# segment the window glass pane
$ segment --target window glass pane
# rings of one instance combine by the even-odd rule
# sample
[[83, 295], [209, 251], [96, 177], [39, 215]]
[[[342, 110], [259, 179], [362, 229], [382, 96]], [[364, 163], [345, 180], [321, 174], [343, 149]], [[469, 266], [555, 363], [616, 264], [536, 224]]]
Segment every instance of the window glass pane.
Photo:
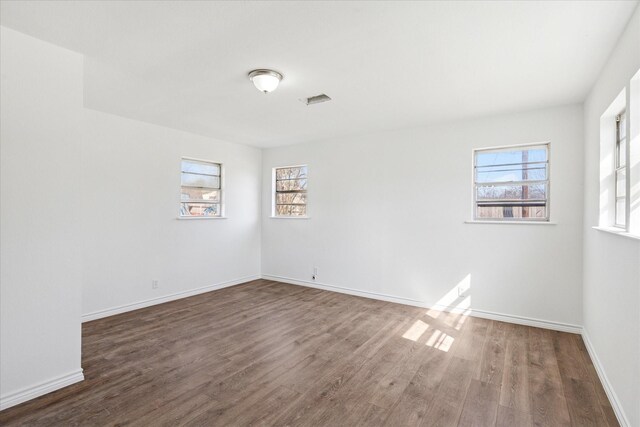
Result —
[[547, 150], [543, 147], [530, 147], [526, 149], [507, 149], [499, 151], [482, 151], [476, 152], [476, 166], [491, 166], [535, 162], [547, 162]]
[[543, 145], [519, 147], [501, 149], [481, 150], [475, 152], [475, 176], [476, 218], [483, 219], [548, 219], [547, 199], [548, 195], [548, 144]]
[[626, 140], [622, 140], [617, 143], [616, 147], [617, 155], [617, 162], [616, 167], [626, 166]]
[[302, 166], [300, 167], [286, 168], [282, 168], [276, 169], [276, 180], [286, 179], [307, 178], [307, 166]]
[[181, 205], [181, 216], [220, 216], [221, 209], [220, 208], [220, 204], [216, 203], [215, 204], [207, 203], [198, 203], [183, 202]]
[[483, 185], [477, 187], [476, 198], [477, 201], [488, 200], [515, 200], [546, 199], [546, 189], [547, 185], [543, 183], [536, 183], [538, 184], [515, 185]]
[[216, 188], [220, 188], [220, 177], [216, 176], [203, 175], [187, 173], [181, 173], [182, 186], [186, 186], [201, 187]]
[[181, 200], [200, 200], [212, 202], [220, 202], [220, 190], [215, 190], [204, 188], [186, 187], [182, 187], [181, 192]]
[[306, 190], [307, 186], [307, 179], [285, 179], [287, 180], [276, 181], [276, 191], [291, 191]]
[[276, 216], [305, 216], [307, 199], [306, 193], [307, 187], [307, 166], [294, 167], [276, 168], [275, 173], [275, 193], [275, 205], [274, 210]]
[[618, 123], [619, 133], [618, 131], [619, 139], [621, 140], [626, 138], [626, 114], [624, 113], [620, 116], [620, 120]]
[[215, 175], [220, 176], [220, 165], [215, 163], [204, 162], [191, 160], [182, 159], [182, 172], [187, 172], [200, 174]]
[[625, 201], [627, 200], [623, 198], [624, 199], [617, 199], [616, 202], [616, 222], [615, 220], [616, 225], [624, 226], [626, 222]]
[[276, 205], [276, 214], [286, 216], [306, 216], [306, 206], [302, 205]]
[[476, 209], [476, 218], [481, 219], [546, 219], [546, 206], [531, 206], [505, 205], [499, 206], [488, 206], [478, 205]]
[[498, 182], [521, 181], [530, 181], [547, 180], [547, 170], [546, 163], [532, 163], [524, 165], [496, 166], [484, 166], [476, 168], [476, 182]]
[[622, 197], [626, 196], [626, 171], [625, 169], [621, 169], [617, 171], [616, 172], [616, 197]]
[[306, 193], [276, 193], [276, 204], [306, 204]]

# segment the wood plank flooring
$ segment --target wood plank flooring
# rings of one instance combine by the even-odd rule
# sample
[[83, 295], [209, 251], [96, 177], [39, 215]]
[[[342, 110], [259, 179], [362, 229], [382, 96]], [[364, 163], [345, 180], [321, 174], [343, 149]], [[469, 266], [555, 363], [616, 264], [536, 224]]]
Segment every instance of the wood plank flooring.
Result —
[[83, 357], [85, 381], [1, 412], [0, 425], [61, 425], [208, 426], [289, 425], [312, 426], [617, 426], [617, 421], [580, 337], [576, 335], [451, 314], [263, 280], [257, 281], [83, 324]]

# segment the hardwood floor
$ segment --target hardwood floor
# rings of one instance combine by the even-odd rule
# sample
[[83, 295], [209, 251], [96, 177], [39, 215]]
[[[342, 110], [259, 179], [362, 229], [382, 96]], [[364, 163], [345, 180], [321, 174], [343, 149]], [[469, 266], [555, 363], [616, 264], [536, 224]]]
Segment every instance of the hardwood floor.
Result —
[[418, 308], [262, 280], [245, 284], [83, 324], [83, 355], [84, 381], [0, 413], [1, 425], [192, 425], [259, 425], [396, 426], [411, 425], [434, 426], [613, 426], [618, 424], [580, 336]]

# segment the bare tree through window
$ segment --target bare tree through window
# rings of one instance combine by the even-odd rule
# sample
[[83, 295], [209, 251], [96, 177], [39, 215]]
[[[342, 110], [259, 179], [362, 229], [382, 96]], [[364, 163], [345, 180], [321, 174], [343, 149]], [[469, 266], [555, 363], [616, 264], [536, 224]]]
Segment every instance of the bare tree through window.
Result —
[[307, 210], [307, 166], [294, 166], [290, 167], [275, 168], [275, 189], [274, 212], [275, 216], [284, 216], [299, 217], [306, 216]]

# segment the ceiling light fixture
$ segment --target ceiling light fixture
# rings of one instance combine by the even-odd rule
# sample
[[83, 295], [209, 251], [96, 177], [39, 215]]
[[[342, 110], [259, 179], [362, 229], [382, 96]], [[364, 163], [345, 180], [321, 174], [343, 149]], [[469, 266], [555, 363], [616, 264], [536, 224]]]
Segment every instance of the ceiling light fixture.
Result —
[[253, 82], [256, 88], [262, 92], [267, 93], [274, 91], [278, 87], [279, 83], [283, 78], [283, 75], [280, 73], [272, 70], [266, 69], [257, 69], [252, 71], [248, 75], [249, 79]]

